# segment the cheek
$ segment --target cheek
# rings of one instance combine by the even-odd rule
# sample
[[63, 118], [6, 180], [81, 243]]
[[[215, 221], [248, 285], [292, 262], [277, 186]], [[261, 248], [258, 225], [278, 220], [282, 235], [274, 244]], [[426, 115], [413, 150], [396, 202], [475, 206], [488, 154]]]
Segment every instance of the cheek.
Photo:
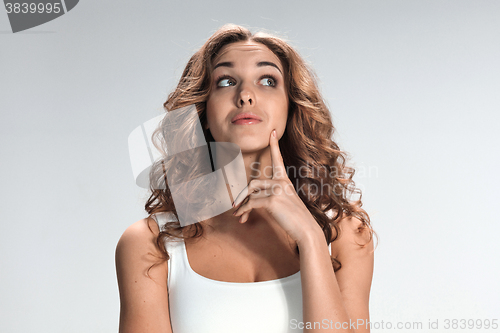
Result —
[[285, 125], [288, 117], [289, 107], [289, 101], [287, 97], [288, 96], [285, 96], [280, 104], [282, 105], [281, 112], [281, 117]]
[[214, 110], [214, 105], [213, 100], [208, 100], [206, 106], [206, 112], [207, 126], [209, 126], [214, 123], [214, 117], [216, 114]]
[[207, 100], [206, 115], [206, 128], [210, 130], [213, 135], [217, 135], [216, 133], [220, 132], [223, 127], [224, 127], [225, 119], [224, 113], [221, 109], [219, 105], [215, 103], [209, 103]]
[[267, 101], [268, 105], [272, 107], [275, 110], [279, 110], [281, 114], [283, 112], [287, 112], [289, 103], [288, 101], [288, 97], [284, 92], [280, 91], [281, 92], [274, 92], [274, 93], [261, 96], [261, 100]]
[[207, 117], [213, 118], [219, 114], [221, 110], [221, 98], [217, 96], [210, 96], [206, 103]]

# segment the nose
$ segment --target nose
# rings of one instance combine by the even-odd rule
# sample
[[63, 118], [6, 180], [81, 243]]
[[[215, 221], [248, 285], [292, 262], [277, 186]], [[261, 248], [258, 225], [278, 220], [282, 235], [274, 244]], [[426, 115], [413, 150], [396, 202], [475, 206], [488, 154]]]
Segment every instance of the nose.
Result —
[[248, 103], [250, 105], [252, 105], [253, 102], [251, 97], [248, 95], [244, 96], [240, 96], [242, 97], [239, 99], [239, 106], [241, 107]]
[[247, 87], [242, 87], [242, 88], [239, 93], [237, 105], [239, 106], [237, 107], [250, 106], [254, 106], [256, 101], [255, 96], [252, 90]]

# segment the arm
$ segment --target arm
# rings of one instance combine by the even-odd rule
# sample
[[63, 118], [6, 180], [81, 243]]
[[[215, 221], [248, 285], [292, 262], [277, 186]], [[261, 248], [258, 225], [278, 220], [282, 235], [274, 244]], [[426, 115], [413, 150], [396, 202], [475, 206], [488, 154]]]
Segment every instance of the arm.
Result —
[[[242, 201], [235, 199], [237, 210], [232, 214], [237, 216], [241, 215], [240, 222], [244, 224], [253, 208], [263, 208], [287, 233], [299, 247], [302, 290], [304, 332], [324, 332], [328, 331], [347, 332], [369, 332], [365, 325], [368, 320], [368, 301], [373, 269], [373, 245], [371, 241], [363, 249], [357, 243], [366, 244], [370, 233], [357, 231], [361, 221], [354, 218], [343, 218], [339, 224], [341, 231], [340, 237], [332, 245], [332, 255], [342, 262], [343, 266], [338, 272], [334, 273], [327, 244], [323, 232], [297, 193], [287, 174], [280, 151], [276, 131], [273, 130], [270, 137], [270, 145], [273, 174], [271, 180], [252, 179], [247, 187], [249, 195]], [[351, 326], [352, 322], [362, 324], [356, 320], [364, 320], [363, 326]]]
[[155, 333], [172, 333], [170, 322], [167, 285], [168, 267], [166, 261], [158, 265], [153, 266], [149, 271], [149, 277], [147, 273], [149, 268], [158, 261], [160, 254], [155, 241], [159, 232], [157, 224], [150, 219], [143, 219], [130, 226], [121, 237], [116, 248], [116, 267], [120, 298], [120, 333], [150, 332]]
[[[359, 232], [358, 227], [362, 224], [359, 220], [351, 217], [342, 219], [339, 225], [341, 231], [340, 236], [332, 245], [332, 256], [338, 259], [343, 267], [335, 273], [332, 266], [328, 249], [322, 232], [318, 227], [317, 232], [312, 232], [299, 246], [300, 254], [303, 300], [303, 312], [304, 332], [325, 332], [329, 331], [344, 332], [369, 332], [369, 308], [368, 303], [373, 271], [373, 239], [364, 248], [357, 244], [366, 244], [369, 239], [368, 231]], [[309, 321], [311, 326], [306, 326]], [[317, 322], [316, 327], [313, 322]]]

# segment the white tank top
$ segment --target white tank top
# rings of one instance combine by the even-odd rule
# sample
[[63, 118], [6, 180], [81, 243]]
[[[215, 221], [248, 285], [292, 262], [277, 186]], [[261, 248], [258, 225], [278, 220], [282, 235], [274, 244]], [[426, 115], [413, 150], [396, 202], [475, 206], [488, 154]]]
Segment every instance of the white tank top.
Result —
[[[164, 243], [170, 256], [168, 263], [168, 280], [169, 306], [171, 322], [173, 333], [224, 333], [228, 332], [249, 333], [273, 333], [304, 332], [296, 327], [302, 321], [302, 295], [300, 271], [292, 275], [279, 279], [249, 283], [229, 282], [219, 281], [207, 278], [195, 272], [191, 267], [188, 260], [185, 244], [182, 239], [170, 239]], [[161, 229], [167, 221], [176, 221], [175, 216], [159, 212], [155, 218]]]

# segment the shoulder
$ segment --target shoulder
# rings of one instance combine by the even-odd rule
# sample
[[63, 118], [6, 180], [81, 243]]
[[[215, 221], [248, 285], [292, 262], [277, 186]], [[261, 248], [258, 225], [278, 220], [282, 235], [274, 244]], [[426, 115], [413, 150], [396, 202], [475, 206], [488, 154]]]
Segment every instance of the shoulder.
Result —
[[370, 228], [365, 228], [361, 220], [355, 217], [346, 217], [341, 219], [338, 224], [340, 233], [337, 239], [331, 243], [332, 249], [332, 257], [341, 262], [341, 268], [335, 272], [336, 278], [345, 303], [346, 309], [351, 315], [351, 318], [361, 318], [367, 320], [369, 317], [369, 310], [368, 305], [374, 266], [374, 251], [372, 234]]
[[[119, 279], [121, 274], [129, 274], [133, 272], [137, 275], [141, 269], [149, 273], [149, 268], [155, 267], [154, 272], [158, 275], [162, 275], [156, 267], [163, 255], [158, 247], [156, 242], [159, 232], [158, 224], [151, 218], [146, 218], [138, 221], [128, 227], [121, 236], [116, 247], [115, 258], [118, 277]], [[166, 265], [161, 265], [166, 270]]]
[[[339, 233], [336, 240], [331, 243], [332, 253], [332, 257], [341, 262], [341, 268], [334, 273], [340, 290], [345, 308], [351, 319], [369, 321], [369, 298], [373, 274], [374, 264], [373, 244], [372, 233], [370, 229], [364, 226], [361, 220], [352, 216], [343, 216], [336, 225], [338, 225]], [[334, 235], [337, 231], [333, 229]]]
[[159, 232], [158, 224], [151, 218], [146, 218], [138, 221], [131, 225], [125, 230], [117, 244], [115, 256], [117, 269], [122, 268], [127, 271], [132, 270], [137, 270], [141, 268], [149, 268], [156, 265], [162, 257], [162, 253], [158, 247], [156, 242]]
[[128, 252], [132, 247], [135, 251], [139, 248], [148, 247], [155, 244], [155, 240], [159, 233], [159, 228], [155, 221], [151, 218], [146, 218], [138, 221], [129, 226], [124, 232], [121, 237], [117, 245], [117, 255]]
[[120, 298], [120, 332], [136, 332], [147, 326], [151, 328], [151, 332], [171, 332], [169, 324], [167, 278], [167, 261], [162, 259], [161, 252], [156, 244], [156, 240], [159, 233], [158, 227], [155, 221], [149, 218], [137, 221], [125, 230], [116, 247], [116, 268]]
[[[341, 257], [349, 256], [355, 253], [362, 256], [362, 255], [372, 257], [373, 255], [373, 236], [370, 228], [366, 227], [359, 218], [352, 216], [344, 216], [337, 224], [340, 231], [335, 241], [331, 243], [332, 251], [332, 256], [338, 259]], [[335, 228], [332, 233], [336, 233]]]

